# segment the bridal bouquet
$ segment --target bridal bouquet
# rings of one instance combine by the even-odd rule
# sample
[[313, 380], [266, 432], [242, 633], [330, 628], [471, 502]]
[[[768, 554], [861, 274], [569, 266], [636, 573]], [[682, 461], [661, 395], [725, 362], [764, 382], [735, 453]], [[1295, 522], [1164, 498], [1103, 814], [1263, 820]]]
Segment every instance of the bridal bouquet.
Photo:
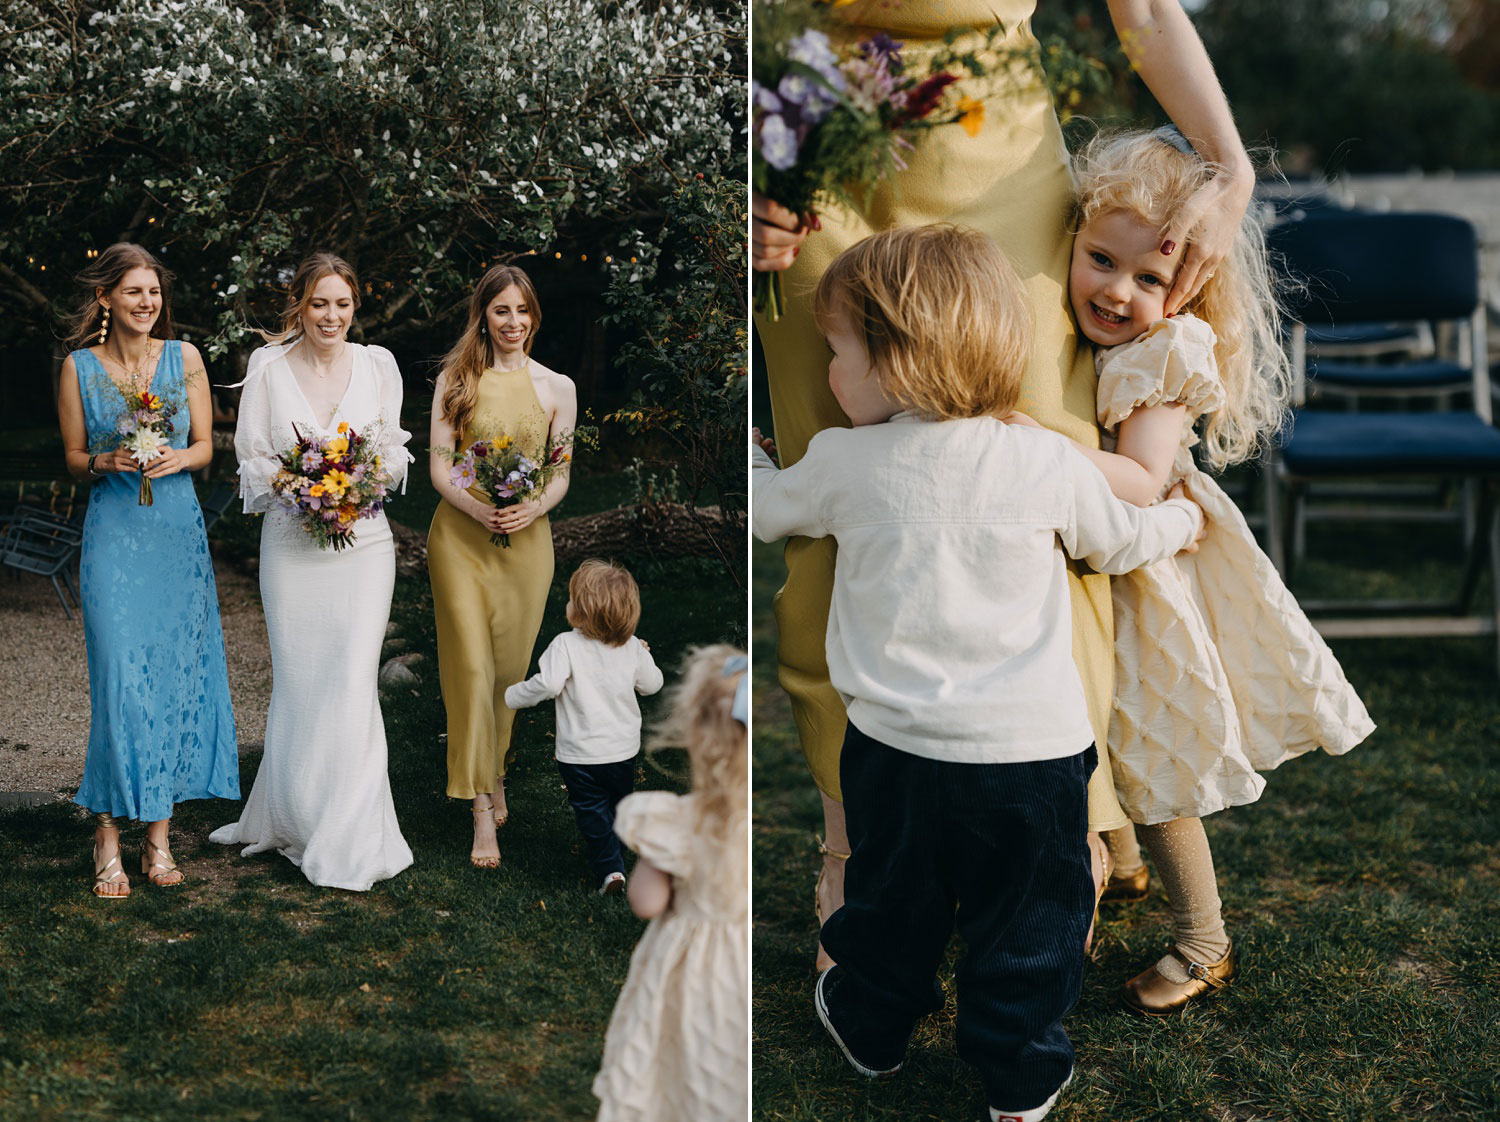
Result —
[[340, 422], [334, 435], [324, 437], [306, 436], [293, 427], [297, 442], [278, 456], [282, 467], [271, 480], [271, 488], [282, 504], [300, 514], [303, 527], [322, 549], [340, 550], [355, 543], [354, 522], [380, 513], [394, 478], [383, 468], [376, 438], [378, 424], [361, 431], [352, 430], [346, 422]]
[[[177, 410], [176, 405], [166, 403], [163, 398], [148, 391], [137, 391], [125, 395], [126, 409], [117, 422], [116, 430], [120, 438], [119, 446], [129, 452], [133, 460], [143, 469], [162, 455], [174, 430], [171, 419]], [[141, 472], [138, 505], [154, 505], [152, 480]]]
[[[950, 33], [946, 46], [924, 60], [922, 75], [908, 70], [902, 54], [903, 44], [882, 33], [837, 50], [820, 24], [826, 21], [827, 4], [766, 0], [756, 8], [758, 32], [752, 84], [753, 183], [756, 190], [799, 216], [813, 213], [827, 196], [849, 204], [906, 165], [901, 157], [924, 131], [956, 122], [976, 137], [983, 124], [984, 102], [951, 88], [963, 78], [981, 78], [989, 69], [981, 58], [1004, 33], [998, 26], [987, 33], [983, 44], [959, 51], [959, 30]], [[779, 273], [755, 273], [755, 306], [777, 320], [782, 309]]]
[[[503, 433], [474, 442], [464, 452], [451, 452], [450, 478], [455, 486], [466, 490], [477, 486], [496, 508], [516, 505], [536, 497], [556, 474], [566, 469], [572, 460], [570, 449], [575, 433], [570, 430], [548, 437], [537, 459], [526, 455], [511, 437]], [[490, 544], [510, 548], [509, 534], [496, 532], [490, 535]]]

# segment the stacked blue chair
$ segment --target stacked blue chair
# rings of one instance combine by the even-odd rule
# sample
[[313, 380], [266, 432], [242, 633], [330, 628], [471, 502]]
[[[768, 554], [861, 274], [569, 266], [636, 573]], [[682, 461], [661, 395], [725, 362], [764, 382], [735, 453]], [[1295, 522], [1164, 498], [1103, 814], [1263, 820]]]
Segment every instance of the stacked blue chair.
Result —
[[[1303, 601], [1326, 636], [1500, 634], [1500, 532], [1495, 514], [1500, 493], [1500, 434], [1491, 423], [1491, 400], [1475, 232], [1468, 222], [1446, 214], [1349, 214], [1335, 219], [1312, 217], [1274, 227], [1268, 235], [1272, 253], [1297, 285], [1290, 299], [1290, 347], [1298, 384], [1292, 427], [1271, 458], [1267, 473], [1267, 550], [1284, 577], [1290, 577], [1285, 527], [1298, 524], [1307, 488], [1314, 483], [1354, 480], [1465, 481], [1476, 494], [1459, 594], [1451, 600]], [[1344, 371], [1338, 363], [1307, 361], [1308, 329], [1414, 321], [1455, 321], [1467, 338], [1460, 348], [1461, 362], [1429, 360]], [[1330, 379], [1360, 380], [1360, 394], [1382, 389], [1403, 395], [1463, 391], [1471, 407], [1459, 409], [1336, 412], [1306, 408], [1308, 381]], [[1494, 606], [1484, 618], [1469, 615], [1487, 559]]]

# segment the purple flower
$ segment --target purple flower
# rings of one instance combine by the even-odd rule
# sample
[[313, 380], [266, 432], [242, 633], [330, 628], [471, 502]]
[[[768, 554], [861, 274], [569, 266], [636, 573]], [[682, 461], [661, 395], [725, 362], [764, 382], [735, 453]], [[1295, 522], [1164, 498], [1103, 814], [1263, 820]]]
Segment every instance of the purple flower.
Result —
[[314, 470], [321, 465], [323, 461], [323, 457], [321, 453], [315, 450], [309, 450], [302, 455], [301, 462], [302, 470], [309, 472]]
[[464, 490], [474, 486], [477, 481], [477, 472], [472, 457], [468, 457], [463, 461], [454, 465], [450, 470], [450, 479], [455, 486]]
[[762, 158], [773, 168], [784, 171], [795, 165], [798, 153], [798, 139], [795, 133], [779, 115], [767, 115], [760, 124], [760, 148]]
[[121, 435], [128, 436], [132, 435], [139, 429], [139, 424], [133, 414], [126, 414], [120, 418], [117, 426], [117, 430]]
[[837, 68], [837, 59], [826, 33], [813, 29], [808, 29], [793, 39], [788, 45], [788, 59], [805, 65], [822, 75], [836, 89], [842, 89], [842, 78]]
[[767, 113], [779, 113], [782, 109], [781, 100], [775, 92], [752, 81], [752, 97], [754, 105], [760, 110]]
[[887, 59], [894, 63], [899, 63], [901, 49], [905, 46], [903, 42], [894, 40], [883, 32], [880, 32], [862, 44], [862, 49], [867, 57], [877, 57]]

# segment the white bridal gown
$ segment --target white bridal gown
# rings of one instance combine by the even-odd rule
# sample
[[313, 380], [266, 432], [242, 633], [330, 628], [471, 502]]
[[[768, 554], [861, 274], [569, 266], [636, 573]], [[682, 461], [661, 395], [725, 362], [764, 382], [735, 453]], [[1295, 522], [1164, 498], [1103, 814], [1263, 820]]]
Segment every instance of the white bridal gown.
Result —
[[244, 855], [277, 848], [316, 885], [362, 891], [408, 867], [414, 859], [398, 828], [387, 771], [387, 745], [377, 689], [377, 672], [389, 614], [395, 574], [394, 542], [385, 513], [357, 522], [354, 544], [341, 550], [320, 549], [294, 514], [279, 505], [269, 486], [279, 466], [276, 456], [296, 441], [293, 425], [303, 433], [330, 434], [342, 420], [358, 431], [376, 425], [383, 464], [403, 487], [411, 453], [404, 447], [411, 435], [399, 427], [402, 381], [392, 354], [383, 348], [349, 344], [353, 358], [349, 385], [327, 428], [318, 424], [278, 344], [252, 354], [243, 388], [235, 439], [245, 511], [266, 511], [261, 540], [260, 583], [272, 657], [273, 684], [261, 766], [239, 821], [212, 832], [212, 842], [245, 845]]

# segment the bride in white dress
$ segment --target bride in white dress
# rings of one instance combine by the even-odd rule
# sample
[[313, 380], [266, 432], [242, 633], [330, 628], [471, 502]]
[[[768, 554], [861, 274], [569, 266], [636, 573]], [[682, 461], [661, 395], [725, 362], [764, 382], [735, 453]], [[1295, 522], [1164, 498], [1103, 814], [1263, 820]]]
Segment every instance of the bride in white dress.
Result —
[[293, 279], [279, 341], [253, 352], [244, 384], [235, 439], [245, 511], [266, 511], [261, 540], [260, 583], [272, 657], [273, 683], [261, 765], [239, 821], [212, 832], [212, 842], [244, 845], [243, 856], [277, 848], [316, 885], [361, 891], [404, 870], [414, 860], [396, 821], [387, 770], [387, 745], [377, 690], [377, 675], [394, 583], [394, 542], [384, 513], [357, 522], [355, 544], [339, 551], [320, 549], [292, 514], [277, 503], [270, 489], [279, 454], [296, 439], [293, 429], [330, 434], [341, 421], [358, 430], [376, 423], [382, 463], [404, 489], [410, 434], [399, 427], [402, 379], [390, 351], [346, 341], [360, 291], [353, 269], [333, 254], [315, 254], [301, 265]]

